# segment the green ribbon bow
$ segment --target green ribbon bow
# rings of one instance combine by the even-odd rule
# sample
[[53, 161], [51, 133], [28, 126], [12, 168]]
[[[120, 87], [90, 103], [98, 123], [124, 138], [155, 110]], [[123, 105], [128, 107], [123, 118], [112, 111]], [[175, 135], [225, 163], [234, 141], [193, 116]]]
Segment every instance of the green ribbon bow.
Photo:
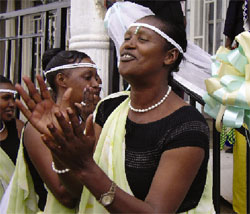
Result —
[[221, 108], [223, 106], [224, 113], [222, 122], [224, 126], [233, 128], [237, 128], [241, 127], [245, 123], [249, 128], [250, 126], [250, 55], [250, 33], [246, 31], [238, 35], [236, 38], [239, 44], [239, 47], [233, 50], [226, 49], [225, 47], [220, 47], [217, 52], [215, 56], [212, 57], [212, 63], [211, 67], [212, 71], [212, 77], [205, 80], [207, 92], [203, 97], [205, 104], [204, 111], [213, 118], [218, 119], [218, 115]]

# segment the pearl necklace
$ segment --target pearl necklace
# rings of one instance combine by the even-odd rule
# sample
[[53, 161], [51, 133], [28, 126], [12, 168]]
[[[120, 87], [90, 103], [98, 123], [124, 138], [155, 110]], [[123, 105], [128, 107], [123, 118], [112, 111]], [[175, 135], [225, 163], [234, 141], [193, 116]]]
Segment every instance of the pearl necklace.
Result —
[[4, 130], [5, 128], [5, 124], [2, 120], [2, 129], [1, 127], [0, 132], [1, 134]]
[[133, 107], [132, 108], [131, 101], [129, 101], [129, 107], [132, 111], [142, 113], [147, 112], [154, 109], [163, 103], [166, 99], [170, 93], [171, 91], [171, 86], [168, 86], [168, 90], [167, 92], [161, 100], [157, 103], [145, 109], [137, 109]]

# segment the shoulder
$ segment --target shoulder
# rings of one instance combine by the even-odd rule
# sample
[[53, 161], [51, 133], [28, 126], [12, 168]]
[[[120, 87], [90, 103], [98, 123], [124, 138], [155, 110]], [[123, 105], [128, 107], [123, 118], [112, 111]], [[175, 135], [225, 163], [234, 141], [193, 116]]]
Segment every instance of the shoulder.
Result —
[[189, 105], [188, 105], [180, 108], [173, 113], [173, 115], [178, 122], [181, 123], [189, 122], [194, 121], [199, 121], [203, 123], [207, 124], [205, 119], [203, 115], [194, 107]]
[[[33, 145], [38, 145], [38, 142], [43, 140], [41, 140], [41, 135], [29, 122], [25, 125], [24, 130], [23, 137], [23, 141], [26, 148], [28, 145], [28, 148], [30, 144]], [[37, 143], [34, 143], [35, 142]]]
[[205, 118], [204, 117], [195, 107], [191, 106], [186, 106], [182, 108], [181, 108], [178, 116], [179, 118], [179, 122], [178, 127], [182, 127], [183, 130], [192, 131], [196, 131], [201, 132], [207, 135], [208, 137], [209, 133], [209, 128]]
[[171, 122], [172, 126], [171, 129], [168, 134], [167, 140], [168, 144], [166, 146], [168, 149], [180, 147], [192, 146], [196, 146], [201, 147], [207, 150], [209, 143], [209, 128], [207, 123], [205, 119], [201, 113], [195, 108], [191, 106], [185, 106], [179, 109], [171, 115]]
[[119, 92], [108, 96], [102, 100], [100, 102], [97, 107], [96, 114], [95, 122], [101, 126], [102, 128], [106, 120], [109, 116], [115, 109], [117, 107], [129, 96], [129, 92], [125, 91], [123, 92]]

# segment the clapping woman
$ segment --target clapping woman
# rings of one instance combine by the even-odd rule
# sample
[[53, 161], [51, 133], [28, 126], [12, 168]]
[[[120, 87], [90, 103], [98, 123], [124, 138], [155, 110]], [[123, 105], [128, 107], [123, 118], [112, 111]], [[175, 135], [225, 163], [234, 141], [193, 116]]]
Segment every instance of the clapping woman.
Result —
[[[84, 186], [78, 213], [213, 213], [211, 177], [208, 169], [209, 147], [209, 132], [207, 124], [202, 115], [194, 108], [190, 106], [174, 93], [169, 85], [171, 74], [181, 62], [187, 44], [185, 31], [184, 27], [165, 22], [155, 16], [147, 16], [137, 21], [131, 25], [125, 34], [125, 39], [120, 51], [120, 56], [119, 72], [131, 86], [131, 92], [120, 92], [109, 96], [100, 102], [93, 117], [89, 115], [84, 133], [77, 116], [71, 108], [67, 108], [67, 115], [58, 109], [55, 113], [58, 123], [53, 120], [47, 120], [48, 123], [36, 124], [38, 119], [35, 115], [42, 117], [46, 116], [40, 108], [48, 100], [46, 87], [40, 80], [41, 94], [34, 105], [29, 105], [29, 98], [24, 99], [29, 108], [27, 110], [21, 102], [17, 101], [19, 107], [34, 126], [43, 134], [42, 138], [55, 157], [74, 178]], [[27, 94], [17, 85], [18, 92], [25, 98]]]
[[[44, 114], [48, 113], [49, 119], [53, 119], [53, 112], [57, 108], [65, 112], [65, 108], [70, 106], [77, 115], [80, 120], [84, 121], [89, 114], [92, 113], [97, 103], [100, 99], [99, 95], [101, 88], [100, 89], [101, 80], [97, 72], [97, 67], [88, 55], [82, 52], [74, 51], [65, 51], [57, 48], [48, 50], [44, 53], [43, 58], [44, 76], [51, 89], [48, 95], [53, 94], [52, 98], [45, 104]], [[29, 169], [34, 184], [35, 190], [39, 197], [38, 206], [41, 211], [45, 209], [45, 213], [53, 213], [57, 212], [64, 213], [74, 213], [81, 191], [81, 186], [78, 188], [77, 182], [71, 182], [71, 173], [63, 174], [60, 170], [60, 161], [53, 159], [53, 155], [42, 141], [40, 133], [33, 126], [46, 123], [46, 118], [39, 118], [36, 125], [28, 123], [24, 129], [23, 142], [25, 160], [28, 164]], [[71, 189], [77, 189], [77, 192], [73, 192], [65, 188], [64, 181], [71, 183]], [[35, 99], [39, 96], [37, 88], [32, 88], [32, 98]], [[68, 88], [71, 88], [71, 96], [65, 97], [63, 95]], [[25, 76], [23, 79], [26, 84], [30, 81]], [[36, 103], [30, 100], [30, 104], [35, 108]], [[51, 193], [47, 196], [47, 190]], [[21, 202], [18, 204], [23, 204], [27, 202]]]

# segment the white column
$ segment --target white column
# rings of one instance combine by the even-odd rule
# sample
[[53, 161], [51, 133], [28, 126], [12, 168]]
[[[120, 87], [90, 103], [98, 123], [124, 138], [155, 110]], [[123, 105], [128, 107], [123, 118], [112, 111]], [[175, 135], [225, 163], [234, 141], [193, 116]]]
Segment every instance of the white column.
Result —
[[103, 19], [106, 11], [102, 4], [103, 1], [99, 0], [71, 0], [71, 19], [70, 21], [71, 25], [70, 29], [71, 33], [71, 37], [69, 43], [69, 50], [76, 50], [84, 52], [89, 55], [101, 70], [99, 74], [102, 79], [103, 84], [103, 92], [102, 96], [106, 96], [108, 92], [108, 78], [109, 68], [108, 70], [109, 62], [109, 38], [106, 31], [104, 27], [104, 23]]

